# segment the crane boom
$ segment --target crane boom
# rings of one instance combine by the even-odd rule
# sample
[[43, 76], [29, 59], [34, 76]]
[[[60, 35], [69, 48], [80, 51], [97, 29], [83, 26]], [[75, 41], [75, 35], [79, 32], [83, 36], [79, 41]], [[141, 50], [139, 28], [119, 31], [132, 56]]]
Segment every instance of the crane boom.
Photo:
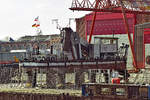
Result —
[[[95, 1], [91, 0], [92, 1], [88, 0], [73, 0], [72, 5], [70, 9], [72, 10], [85, 11], [90, 11], [105, 12], [121, 13], [122, 13], [122, 10], [118, 7], [122, 7], [121, 6], [119, 2], [119, 0], [93, 0]], [[129, 13], [142, 14], [150, 14], [150, 1], [148, 0], [121, 0], [123, 3], [123, 5], [125, 9], [125, 13]], [[97, 8], [94, 6], [98, 5]]]

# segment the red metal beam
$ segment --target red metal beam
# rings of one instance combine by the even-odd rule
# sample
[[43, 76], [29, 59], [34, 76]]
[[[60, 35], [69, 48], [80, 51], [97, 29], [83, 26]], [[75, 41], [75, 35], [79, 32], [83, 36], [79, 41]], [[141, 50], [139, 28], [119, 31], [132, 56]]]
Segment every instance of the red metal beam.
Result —
[[[71, 10], [84, 11], [89, 11], [102, 12], [109, 12], [118, 13], [122, 13], [122, 11], [120, 10], [115, 9], [117, 10], [114, 9], [102, 9], [88, 8], [80, 8], [76, 7], [78, 8], [68, 8]], [[139, 14], [150, 14], [150, 12], [149, 11], [143, 12], [145, 11], [138, 11], [126, 10], [125, 8], [125, 13], [130, 13], [134, 14], [132, 13]]]
[[[96, 12], [94, 12], [93, 21], [92, 22], [90, 34], [89, 41], [87, 42], [91, 43], [91, 40], [93, 33], [95, 22], [96, 16]], [[98, 2], [101, 0], [96, 0], [95, 10], [96, 8], [97, 10], [98, 4]]]
[[[71, 10], [90, 11], [103, 12], [107, 12], [122, 13], [122, 10], [114, 9], [120, 7], [119, 0], [99, 0], [98, 2], [95, 0], [93, 1], [95, 2], [92, 2], [88, 0], [82, 0], [83, 1], [81, 3], [78, 1], [81, 1], [81, 0], [75, 0], [74, 0], [72, 4], [72, 7], [70, 8]], [[128, 0], [121, 0], [123, 3], [123, 5], [125, 9], [125, 13], [129, 13], [142, 14], [150, 14], [150, 10], [149, 7], [150, 1], [144, 1]], [[95, 8], [96, 2], [98, 6], [96, 7], [98, 8]], [[147, 4], [147, 6], [144, 5]]]
[[90, 32], [89, 41], [87, 42], [91, 43], [91, 41], [93, 33], [95, 22], [96, 16], [96, 12], [94, 12], [92, 23]]
[[131, 48], [132, 55], [134, 67], [138, 66], [137, 65], [135, 59], [135, 54], [134, 50], [133, 43], [131, 36], [131, 34], [129, 32], [128, 20], [126, 16], [126, 13], [125, 13], [123, 5], [121, 0], [120, 1], [121, 7], [124, 21], [125, 25], [126, 32], [128, 35], [128, 37]]
[[24, 61], [26, 62], [22, 61], [19, 62], [20, 66], [20, 67], [29, 68], [65, 68], [69, 69], [67, 68], [72, 69], [70, 68], [75, 69], [77, 68], [82, 69], [109, 69], [122, 70], [126, 69], [126, 61], [121, 60], [123, 61], [118, 60], [120, 61], [98, 61], [92, 60], [94, 61], [90, 61], [86, 60], [88, 61], [70, 60], [72, 61], [54, 61], [48, 62], [42, 61], [44, 62], [40, 61], [42, 62], [36, 61], [38, 62]]

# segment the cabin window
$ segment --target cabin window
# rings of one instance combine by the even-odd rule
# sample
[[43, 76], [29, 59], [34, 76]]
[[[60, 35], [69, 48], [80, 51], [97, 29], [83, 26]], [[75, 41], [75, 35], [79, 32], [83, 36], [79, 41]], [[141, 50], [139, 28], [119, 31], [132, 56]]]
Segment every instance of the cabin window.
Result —
[[101, 87], [97, 86], [96, 87], [96, 94], [101, 94]]
[[117, 40], [111, 39], [102, 39], [102, 44], [116, 44]]
[[111, 93], [111, 89], [109, 88], [101, 88], [101, 94], [110, 95]]
[[126, 92], [124, 88], [116, 88], [116, 95], [125, 95], [126, 93]]

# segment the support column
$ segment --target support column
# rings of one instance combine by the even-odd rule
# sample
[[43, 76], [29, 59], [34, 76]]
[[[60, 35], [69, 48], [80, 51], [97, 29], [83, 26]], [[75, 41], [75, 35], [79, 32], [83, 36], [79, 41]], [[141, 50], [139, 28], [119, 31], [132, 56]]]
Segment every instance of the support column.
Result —
[[27, 73], [26, 71], [28, 77], [26, 85], [28, 87], [35, 87], [36, 81], [34, 78], [36, 78], [34, 76], [34, 72], [33, 71], [35, 70], [31, 69], [27, 69]]
[[76, 70], [75, 78], [75, 82], [76, 88], [81, 88], [81, 87], [84, 82], [84, 71], [80, 69], [78, 70]]
[[56, 80], [57, 76], [56, 75], [56, 71], [53, 69], [47, 69], [46, 76], [46, 80], [47, 88], [56, 88]]

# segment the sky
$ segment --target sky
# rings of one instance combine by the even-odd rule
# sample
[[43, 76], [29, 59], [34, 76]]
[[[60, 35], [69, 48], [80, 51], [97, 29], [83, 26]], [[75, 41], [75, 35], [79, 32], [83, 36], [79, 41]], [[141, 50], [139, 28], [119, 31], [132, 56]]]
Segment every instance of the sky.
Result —
[[[13, 39], [17, 39], [22, 36], [29, 35], [36, 35], [36, 29], [31, 26], [35, 23], [34, 20], [38, 15], [39, 17], [40, 25], [43, 35], [58, 34], [59, 34], [59, 31], [60, 30], [56, 29], [56, 25], [54, 22], [52, 25], [52, 19], [58, 19], [58, 21], [61, 27], [63, 27], [67, 26], [69, 22], [69, 18], [79, 18], [90, 12], [76, 11], [74, 11], [74, 12], [68, 9], [72, 6], [71, 5], [72, 0], [1, 0], [0, 7], [0, 30], [0, 40], [2, 40], [6, 38], [7, 37], [12, 37]], [[75, 32], [75, 21], [71, 21], [71, 26]]]

